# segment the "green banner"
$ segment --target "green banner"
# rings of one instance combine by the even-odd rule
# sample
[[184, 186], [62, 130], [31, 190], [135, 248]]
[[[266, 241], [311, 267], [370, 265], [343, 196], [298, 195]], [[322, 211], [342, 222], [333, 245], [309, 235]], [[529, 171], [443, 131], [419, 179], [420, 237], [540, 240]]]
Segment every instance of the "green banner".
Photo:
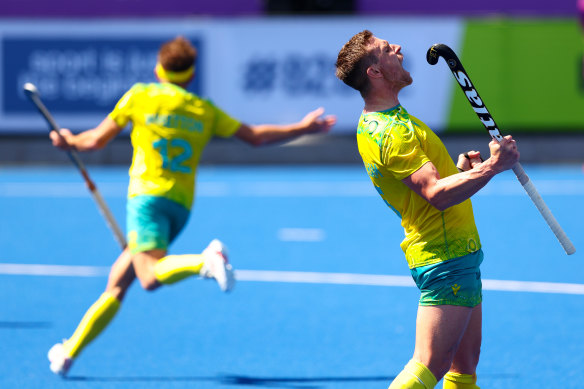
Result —
[[[547, 132], [552, 131], [565, 132], [584, 131], [584, 111], [583, 54], [584, 50], [583, 33], [576, 17], [575, 19], [469, 19], [460, 55], [459, 56], [472, 81], [503, 134], [522, 132]], [[447, 133], [476, 131], [481, 125], [465, 96], [455, 85], [458, 90], [454, 91]]]

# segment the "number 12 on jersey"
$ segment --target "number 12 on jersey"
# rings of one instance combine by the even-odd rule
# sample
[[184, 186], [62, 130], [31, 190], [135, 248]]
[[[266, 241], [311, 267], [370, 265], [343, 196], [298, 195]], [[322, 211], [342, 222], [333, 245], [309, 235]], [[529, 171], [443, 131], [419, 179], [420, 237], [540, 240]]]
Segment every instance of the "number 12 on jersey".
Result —
[[153, 143], [153, 147], [160, 152], [163, 163], [162, 168], [174, 172], [189, 173], [191, 172], [191, 168], [186, 162], [193, 154], [191, 146], [185, 139], [174, 139], [170, 140], [162, 138], [161, 139]]

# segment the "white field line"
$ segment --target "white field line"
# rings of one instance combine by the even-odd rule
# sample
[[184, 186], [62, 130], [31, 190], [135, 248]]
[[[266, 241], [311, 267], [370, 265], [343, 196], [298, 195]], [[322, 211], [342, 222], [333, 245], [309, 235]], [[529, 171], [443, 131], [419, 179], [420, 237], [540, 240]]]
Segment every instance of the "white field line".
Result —
[[280, 228], [277, 233], [279, 241], [292, 242], [320, 242], [325, 240], [326, 234], [323, 229], [315, 228]]
[[0, 263], [0, 274], [5, 275], [19, 275], [42, 276], [62, 276], [85, 277], [107, 276], [109, 272], [110, 267], [80, 266], [54, 265], [28, 264], [20, 264]]
[[[321, 284], [356, 285], [394, 287], [415, 287], [413, 280], [408, 276], [381, 275], [367, 274], [277, 271], [250, 270], [236, 270], [236, 277], [237, 281]], [[109, 267], [49, 265], [0, 263], [0, 275], [56, 276], [91, 277], [106, 277], [109, 271]], [[521, 281], [483, 279], [483, 290], [514, 292], [545, 293], [558, 294], [584, 295], [584, 284]]]

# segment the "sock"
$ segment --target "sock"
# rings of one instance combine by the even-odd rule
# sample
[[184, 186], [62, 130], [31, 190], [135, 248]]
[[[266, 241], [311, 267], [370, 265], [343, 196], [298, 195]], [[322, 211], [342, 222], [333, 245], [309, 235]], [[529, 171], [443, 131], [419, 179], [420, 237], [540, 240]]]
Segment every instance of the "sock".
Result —
[[71, 358], [77, 357], [82, 350], [96, 337], [103, 331], [113, 318], [117, 312], [120, 306], [119, 300], [109, 293], [105, 292], [99, 298], [88, 310], [83, 317], [81, 321], [71, 337], [67, 340], [63, 342], [64, 349]]
[[190, 255], [168, 255], [157, 262], [154, 267], [155, 276], [158, 281], [163, 284], [172, 284], [190, 276], [198, 274], [203, 266], [204, 258], [202, 254], [192, 254]]
[[421, 363], [410, 359], [408, 363], [391, 384], [388, 389], [433, 389], [438, 382], [432, 372], [425, 366]]
[[450, 372], [448, 372], [443, 379], [443, 389], [481, 389], [476, 385], [477, 378], [476, 374], [472, 375]]

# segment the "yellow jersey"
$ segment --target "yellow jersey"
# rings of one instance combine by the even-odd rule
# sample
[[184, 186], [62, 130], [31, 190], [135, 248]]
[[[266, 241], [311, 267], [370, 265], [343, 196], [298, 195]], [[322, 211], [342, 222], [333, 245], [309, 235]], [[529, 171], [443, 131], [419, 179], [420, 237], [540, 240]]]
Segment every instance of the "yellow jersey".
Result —
[[229, 137], [237, 131], [241, 123], [228, 115], [209, 101], [201, 98], [172, 83], [137, 83], [119, 100], [109, 117], [123, 128], [131, 121], [133, 125], [131, 136], [133, 151], [132, 163], [129, 171], [130, 179], [128, 196], [149, 195], [168, 198], [190, 209], [194, 198], [196, 170], [202, 151], [212, 136]]
[[401, 245], [410, 268], [428, 265], [463, 256], [478, 250], [481, 246], [474, 219], [471, 201], [468, 199], [443, 211], [438, 210], [404, 184], [402, 180], [421, 168], [425, 164], [432, 161], [442, 178], [458, 173], [457, 168], [441, 140], [428, 126], [408, 113], [403, 106], [399, 105], [389, 110], [362, 114], [359, 121], [357, 135], [358, 148], [369, 176], [384, 201], [400, 218], [406, 236]]

